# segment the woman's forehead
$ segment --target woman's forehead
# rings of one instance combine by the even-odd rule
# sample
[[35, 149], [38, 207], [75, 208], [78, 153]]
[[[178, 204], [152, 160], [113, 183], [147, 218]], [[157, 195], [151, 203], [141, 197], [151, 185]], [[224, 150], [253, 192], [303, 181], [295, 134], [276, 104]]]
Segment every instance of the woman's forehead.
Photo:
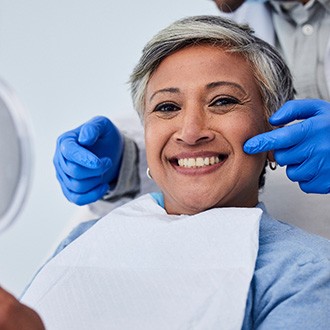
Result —
[[253, 74], [250, 63], [240, 54], [230, 52], [225, 48], [221, 48], [217, 46], [205, 45], [195, 45], [177, 51], [166, 57], [159, 65], [150, 78], [147, 87], [147, 94], [156, 89], [178, 87], [183, 84], [186, 86], [191, 85], [203, 84], [207, 85], [218, 82], [227, 81], [237, 85], [241, 85], [245, 89], [257, 88], [257, 83]]

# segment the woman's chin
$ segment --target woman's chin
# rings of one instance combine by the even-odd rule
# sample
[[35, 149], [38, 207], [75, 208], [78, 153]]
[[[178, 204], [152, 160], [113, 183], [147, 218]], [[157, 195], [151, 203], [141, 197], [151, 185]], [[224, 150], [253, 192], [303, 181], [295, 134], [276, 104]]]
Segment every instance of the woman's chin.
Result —
[[205, 195], [202, 196], [198, 194], [187, 194], [187, 195], [173, 202], [167, 202], [165, 197], [165, 208], [169, 214], [189, 214], [193, 215], [218, 206], [222, 206], [220, 201], [213, 199], [205, 198]]

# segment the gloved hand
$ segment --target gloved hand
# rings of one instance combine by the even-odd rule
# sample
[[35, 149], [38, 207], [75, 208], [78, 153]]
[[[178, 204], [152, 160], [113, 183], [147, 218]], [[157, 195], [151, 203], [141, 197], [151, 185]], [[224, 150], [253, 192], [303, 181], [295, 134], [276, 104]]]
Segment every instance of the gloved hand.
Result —
[[75, 129], [62, 134], [57, 140], [57, 144], [53, 161], [56, 171], [56, 175], [64, 194], [68, 200], [78, 205], [88, 204], [101, 198], [107, 191], [110, 183], [118, 179], [124, 144], [122, 135], [114, 124], [108, 118], [99, 116], [94, 118]]
[[253, 154], [270, 150], [274, 150], [275, 161], [281, 166], [287, 165], [286, 173], [289, 179], [299, 183], [300, 189], [307, 193], [321, 193], [326, 194], [330, 192], [330, 103], [322, 100], [312, 99], [296, 100], [286, 102], [269, 120], [271, 124], [277, 126], [286, 124], [294, 120], [301, 119], [305, 120], [265, 133], [256, 136], [250, 139], [245, 143], [243, 148], [246, 153]]

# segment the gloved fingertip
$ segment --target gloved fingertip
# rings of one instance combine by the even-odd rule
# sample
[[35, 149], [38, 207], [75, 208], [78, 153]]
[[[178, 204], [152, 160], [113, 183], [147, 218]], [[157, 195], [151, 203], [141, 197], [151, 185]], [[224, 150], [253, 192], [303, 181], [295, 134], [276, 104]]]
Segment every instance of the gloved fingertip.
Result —
[[254, 154], [258, 152], [259, 150], [260, 145], [258, 141], [259, 140], [253, 139], [249, 139], [251, 140], [246, 141], [243, 147], [244, 152], [248, 154]]
[[269, 119], [269, 123], [274, 126], [279, 125], [280, 125], [282, 120], [283, 120], [282, 116], [277, 113], [273, 114]]
[[83, 137], [80, 137], [79, 135], [78, 139], [78, 143], [82, 146], [89, 146], [90, 144], [89, 140], [87, 138]]
[[78, 140], [79, 144], [80, 144], [84, 146], [90, 146], [94, 144], [98, 136], [95, 134], [95, 130], [89, 125], [84, 125], [81, 129], [79, 133]]

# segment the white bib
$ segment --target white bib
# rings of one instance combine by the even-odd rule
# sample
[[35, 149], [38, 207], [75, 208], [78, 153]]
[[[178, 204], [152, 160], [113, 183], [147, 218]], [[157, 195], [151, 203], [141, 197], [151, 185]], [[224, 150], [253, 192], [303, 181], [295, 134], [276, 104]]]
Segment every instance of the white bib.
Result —
[[89, 230], [74, 241], [46, 265], [37, 276], [23, 298], [23, 301], [38, 311], [45, 323], [47, 330], [58, 329], [62, 330], [71, 329], [161, 330], [188, 329], [241, 329], [245, 311], [247, 296], [257, 257], [259, 224], [262, 210], [255, 208], [224, 208], [212, 209], [193, 216], [182, 215], [178, 216], [169, 215], [153, 199], [150, 195], [145, 195], [115, 210], [98, 222]]

